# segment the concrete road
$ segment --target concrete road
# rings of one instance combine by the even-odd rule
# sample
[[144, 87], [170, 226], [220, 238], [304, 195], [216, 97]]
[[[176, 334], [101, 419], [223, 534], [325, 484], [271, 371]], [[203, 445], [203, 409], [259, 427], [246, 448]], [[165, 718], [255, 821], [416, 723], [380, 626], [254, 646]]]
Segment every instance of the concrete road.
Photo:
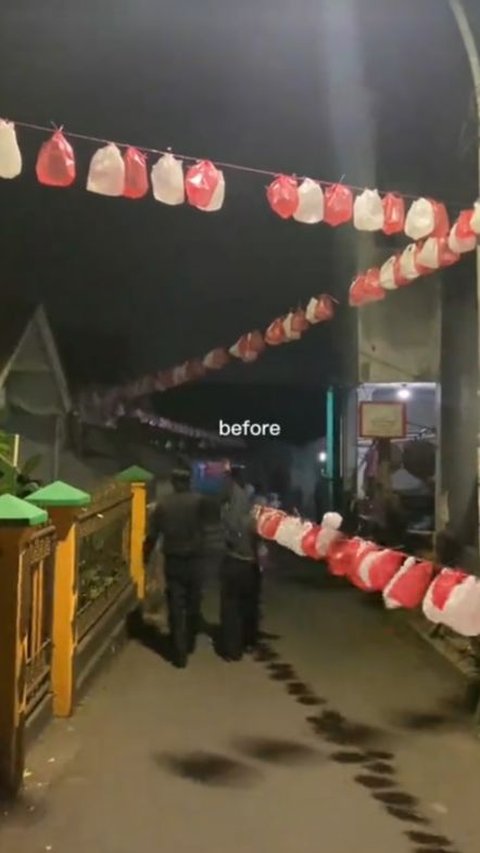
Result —
[[[203, 638], [188, 670], [176, 671], [151, 650], [132, 641], [101, 676], [72, 720], [52, 724], [29, 756], [25, 795], [17, 807], [1, 818], [0, 847], [1, 853], [39, 853], [43, 851], [121, 853], [319, 853], [475, 853], [480, 847], [480, 746], [459, 707], [463, 686], [451, 669], [415, 638], [398, 632], [390, 615], [363, 596], [325, 576], [323, 569], [284, 559], [268, 581], [265, 592], [267, 637], [256, 659], [229, 665], [217, 659], [207, 638]], [[216, 605], [212, 591], [207, 596], [207, 615], [212, 619]]]

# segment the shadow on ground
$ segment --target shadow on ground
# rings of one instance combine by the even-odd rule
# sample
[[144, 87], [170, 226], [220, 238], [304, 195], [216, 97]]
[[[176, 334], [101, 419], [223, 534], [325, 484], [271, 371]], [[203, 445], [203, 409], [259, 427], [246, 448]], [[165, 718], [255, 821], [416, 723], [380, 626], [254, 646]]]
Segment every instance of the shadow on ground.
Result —
[[220, 754], [199, 751], [180, 754], [154, 754], [154, 760], [158, 767], [171, 773], [171, 774], [198, 784], [222, 787], [248, 787], [260, 780], [261, 774], [254, 768], [228, 756]]

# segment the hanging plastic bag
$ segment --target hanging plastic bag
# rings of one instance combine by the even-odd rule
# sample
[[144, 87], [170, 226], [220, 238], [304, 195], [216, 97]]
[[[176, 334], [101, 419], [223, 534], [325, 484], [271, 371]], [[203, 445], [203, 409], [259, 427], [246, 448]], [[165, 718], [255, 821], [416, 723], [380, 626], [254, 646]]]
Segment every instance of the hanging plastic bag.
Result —
[[283, 219], [289, 219], [294, 215], [298, 208], [300, 202], [300, 198], [298, 184], [294, 178], [284, 175], [278, 175], [272, 182], [267, 189], [267, 199], [272, 210]]
[[292, 536], [290, 548], [297, 556], [305, 556], [302, 545], [304, 537], [314, 528], [313, 523], [308, 521], [300, 521], [299, 525], [298, 525], [294, 535]]
[[370, 591], [375, 592], [382, 592], [391, 581], [406, 560], [405, 555], [390, 549], [387, 549], [376, 552], [371, 552], [361, 562], [358, 573], [361, 580]]
[[206, 368], [217, 370], [226, 366], [230, 360], [227, 351], [222, 348], [215, 348], [208, 353], [203, 359], [203, 363]]
[[125, 183], [125, 165], [120, 150], [115, 144], [112, 143], [97, 150], [94, 154], [90, 162], [87, 183], [87, 191], [110, 197], [118, 197], [123, 195]]
[[279, 526], [286, 517], [285, 513], [279, 510], [271, 509], [267, 509], [262, 515], [259, 522], [258, 529], [259, 534], [264, 538], [271, 540], [275, 539]]
[[398, 286], [395, 274], [395, 270], [396, 256], [391, 256], [382, 266], [380, 270], [380, 286], [386, 290], [394, 290], [398, 288]]
[[187, 366], [186, 362], [181, 365], [174, 367], [172, 371], [172, 381], [174, 386], [177, 386], [183, 384], [188, 381]]
[[22, 158], [18, 143], [14, 124], [2, 119], [0, 122], [0, 178], [7, 179], [13, 179], [19, 176], [22, 170]]
[[384, 221], [383, 230], [386, 235], [393, 235], [403, 232], [405, 225], [405, 206], [403, 198], [393, 193], [388, 193], [383, 200]]
[[203, 377], [206, 373], [206, 369], [201, 360], [197, 359], [192, 359], [186, 363], [186, 373], [187, 381], [194, 381]]
[[472, 215], [470, 219], [470, 227], [474, 233], [478, 236], [480, 236], [480, 201], [476, 201], [474, 205], [473, 211]]
[[356, 307], [360, 307], [367, 304], [383, 300], [386, 294], [380, 282], [380, 270], [377, 268], [370, 268], [367, 272], [358, 276], [354, 281], [350, 287], [349, 296], [349, 305]]
[[145, 155], [137, 149], [131, 146], [127, 148], [124, 156], [125, 172], [125, 182], [123, 195], [127, 198], [134, 199], [143, 198], [147, 193], [149, 189], [146, 161]]
[[293, 332], [300, 333], [300, 335], [307, 330], [308, 330], [309, 326], [308, 322], [306, 318], [305, 311], [299, 308], [292, 314], [291, 327]]
[[322, 295], [318, 297], [312, 297], [309, 302], [306, 311], [306, 320], [312, 325], [332, 319], [335, 311], [333, 299], [327, 295]]
[[291, 311], [283, 321], [283, 326], [285, 337], [286, 342], [296, 341], [300, 339], [303, 333], [297, 329], [299, 328], [294, 328], [294, 315]]
[[360, 569], [366, 556], [380, 553], [381, 549], [376, 543], [366, 540], [361, 540], [361, 543], [356, 550], [352, 558], [350, 566], [346, 576], [351, 583], [359, 589], [366, 592], [370, 591], [367, 585], [360, 574]]
[[467, 573], [459, 570], [449, 569], [442, 569], [439, 575], [434, 579], [427, 592], [423, 601], [423, 612], [427, 619], [432, 622], [438, 624], [442, 624], [444, 617], [444, 610], [449, 597], [456, 586], [462, 583], [468, 577]]
[[474, 211], [471, 208], [460, 212], [456, 222], [456, 233], [459, 240], [466, 240], [476, 236], [471, 226], [471, 222]]
[[353, 218], [354, 226], [357, 230], [372, 232], [382, 230], [384, 226], [384, 210], [382, 200], [377, 190], [365, 189], [355, 200], [353, 210]]
[[464, 580], [455, 586], [450, 594], [444, 607], [442, 624], [464, 637], [475, 637], [480, 635], [480, 582], [475, 576], [469, 576]]
[[442, 238], [447, 237], [450, 230], [450, 226], [449, 217], [445, 206], [442, 202], [432, 201], [434, 212], [434, 228], [431, 236]]
[[472, 231], [470, 236], [460, 236], [459, 233], [460, 225], [459, 227], [459, 219], [452, 227], [448, 239], [448, 247], [453, 253], [458, 255], [472, 251], [477, 247], [477, 238]]
[[351, 543], [353, 541], [341, 536], [331, 543], [326, 555], [327, 561], [327, 567], [330, 574], [337, 577], [341, 577], [345, 576], [351, 557], [351, 552], [352, 548]]
[[312, 525], [311, 527], [303, 536], [301, 544], [302, 552], [304, 556], [312, 560], [317, 560], [316, 547], [316, 540], [321, 528], [317, 525]]
[[353, 198], [351, 190], [347, 187], [341, 184], [335, 184], [328, 187], [325, 192], [325, 200], [324, 221], [331, 226], [335, 227], [351, 221], [353, 214]]
[[273, 346], [284, 344], [287, 340], [284, 325], [284, 318], [277, 318], [270, 324], [265, 333], [265, 341], [268, 345]]
[[427, 561], [418, 561], [410, 556], [404, 563], [385, 588], [383, 592], [384, 603], [388, 610], [400, 608], [413, 609], [420, 607], [431, 583], [434, 573], [434, 567], [432, 563]]
[[400, 256], [399, 266], [401, 279], [406, 283], [409, 283], [414, 280], [423, 275], [429, 274], [432, 271], [427, 266], [423, 266], [420, 261], [420, 248], [417, 244], [413, 243], [408, 245]]
[[60, 130], [57, 130], [50, 139], [43, 143], [39, 152], [36, 164], [36, 173], [39, 183], [47, 186], [67, 188], [74, 183], [76, 176], [76, 167], [73, 149]]
[[277, 544], [289, 549], [293, 538], [298, 531], [298, 526], [301, 521], [293, 516], [287, 516], [280, 522], [275, 535], [274, 540]]
[[300, 223], [312, 225], [321, 222], [324, 216], [324, 194], [321, 186], [316, 182], [306, 177], [298, 189], [299, 202], [297, 207], [293, 214], [293, 218]]
[[339, 540], [342, 536], [340, 529], [343, 521], [342, 516], [337, 513], [330, 512], [323, 515], [320, 527], [317, 531], [314, 548], [315, 559], [325, 559], [333, 543]]
[[188, 201], [192, 206], [202, 210], [207, 209], [211, 203], [220, 181], [221, 174], [210, 161], [201, 161], [188, 168], [185, 179], [185, 188]]
[[230, 349], [229, 352], [235, 357], [247, 363], [255, 361], [260, 353], [265, 349], [265, 343], [261, 334], [257, 331], [241, 336], [238, 340]]
[[218, 173], [219, 177], [218, 183], [211, 200], [208, 206], [202, 209], [206, 212], [216, 212], [220, 210], [223, 206], [225, 197], [225, 181], [224, 177], [223, 172], [219, 171]]
[[408, 211], [405, 222], [405, 234], [413, 240], [417, 241], [426, 237], [432, 234], [435, 228], [436, 220], [436, 214], [434, 206], [431, 200], [424, 198], [420, 198], [413, 202]]
[[182, 162], [176, 159], [171, 153], [167, 153], [159, 158], [152, 168], [151, 173], [151, 180], [154, 199], [171, 206], [175, 206], [183, 204], [185, 200], [185, 186]]

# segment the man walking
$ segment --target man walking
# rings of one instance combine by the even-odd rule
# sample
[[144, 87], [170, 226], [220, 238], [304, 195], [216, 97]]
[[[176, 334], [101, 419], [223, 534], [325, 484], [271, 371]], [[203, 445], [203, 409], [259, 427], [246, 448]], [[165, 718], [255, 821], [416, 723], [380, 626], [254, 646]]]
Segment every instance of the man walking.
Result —
[[255, 521], [248, 496], [243, 485], [242, 473], [240, 469], [231, 469], [228, 494], [222, 513], [225, 534], [226, 552], [221, 568], [220, 578], [221, 592], [221, 606], [220, 651], [227, 660], [240, 660], [246, 650], [255, 646], [258, 638], [260, 615], [260, 572], [257, 556], [257, 538]]
[[163, 545], [168, 613], [174, 665], [181, 669], [186, 666], [189, 654], [193, 653], [201, 624], [201, 616], [206, 508], [206, 502], [202, 495], [191, 491], [191, 472], [187, 467], [174, 470], [172, 477], [173, 493], [164, 497], [157, 505], [153, 515], [149, 533], [144, 546], [144, 558], [148, 560], [160, 535], [163, 537]]

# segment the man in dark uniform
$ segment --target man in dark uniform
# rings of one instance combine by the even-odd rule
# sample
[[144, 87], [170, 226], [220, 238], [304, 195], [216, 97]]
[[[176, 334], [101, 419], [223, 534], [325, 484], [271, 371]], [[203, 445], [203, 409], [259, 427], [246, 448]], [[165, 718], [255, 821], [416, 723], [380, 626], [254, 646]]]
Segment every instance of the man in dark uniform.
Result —
[[185, 466], [174, 471], [172, 477], [173, 492], [158, 503], [153, 515], [148, 536], [145, 542], [144, 556], [147, 561], [160, 535], [163, 535], [163, 549], [165, 560], [165, 577], [170, 633], [173, 655], [173, 663], [180, 668], [186, 667], [188, 657], [194, 650], [201, 623], [201, 609], [203, 578], [206, 502], [203, 496], [191, 490], [191, 472]]
[[246, 650], [255, 646], [258, 639], [260, 608], [261, 578], [257, 555], [258, 541], [255, 521], [247, 492], [244, 487], [241, 470], [233, 469], [230, 476], [229, 488], [222, 514], [225, 536], [226, 554], [222, 563], [220, 575], [221, 595], [221, 638], [220, 651], [227, 660], [240, 660]]

